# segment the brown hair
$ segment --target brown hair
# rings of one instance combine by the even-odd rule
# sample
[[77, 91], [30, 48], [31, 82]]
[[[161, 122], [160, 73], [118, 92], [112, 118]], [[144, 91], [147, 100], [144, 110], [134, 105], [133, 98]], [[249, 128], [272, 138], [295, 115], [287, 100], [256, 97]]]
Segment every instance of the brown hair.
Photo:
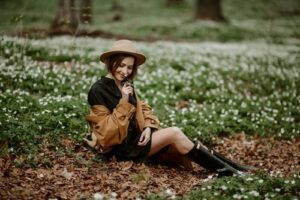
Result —
[[131, 73], [128, 77], [129, 79], [133, 79], [136, 76], [137, 72], [137, 66], [135, 61], [135, 57], [131, 55], [127, 54], [115, 54], [117, 55], [113, 55], [108, 58], [105, 63], [106, 63], [106, 67], [109, 73], [110, 72], [113, 76], [115, 72], [120, 65], [123, 60], [127, 57], [133, 57], [134, 59], [133, 69], [132, 74]]

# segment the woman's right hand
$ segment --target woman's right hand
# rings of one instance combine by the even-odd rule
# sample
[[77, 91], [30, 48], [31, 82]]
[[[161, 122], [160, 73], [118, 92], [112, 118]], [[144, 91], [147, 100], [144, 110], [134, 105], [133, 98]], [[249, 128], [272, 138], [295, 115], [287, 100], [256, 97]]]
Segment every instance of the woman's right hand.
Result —
[[121, 93], [122, 91], [122, 96], [128, 100], [129, 96], [129, 95], [133, 95], [133, 88], [130, 84], [126, 84], [126, 82], [122, 88]]

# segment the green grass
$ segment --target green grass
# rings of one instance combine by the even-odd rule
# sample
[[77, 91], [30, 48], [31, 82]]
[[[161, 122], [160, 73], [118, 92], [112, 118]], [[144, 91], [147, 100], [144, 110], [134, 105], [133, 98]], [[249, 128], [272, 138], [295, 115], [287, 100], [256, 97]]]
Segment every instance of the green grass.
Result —
[[[182, 6], [166, 7], [164, 1], [158, 0], [146, 1], [142, 3], [136, 0], [118, 1], [125, 8], [121, 13], [123, 21], [113, 22], [112, 19], [119, 11], [111, 11], [111, 2], [103, 0], [93, 1], [93, 25], [82, 25], [80, 28], [91, 30], [95, 30], [99, 29], [126, 37], [132, 37], [142, 39], [150, 38], [193, 41], [214, 40], [223, 42], [252, 40], [261, 39], [267, 39], [280, 44], [286, 37], [299, 38], [299, 34], [300, 18], [299, 13], [300, 3], [296, 0], [281, 1], [273, 0], [264, 1], [254, 0], [249, 1], [227, 0], [223, 0], [223, 11], [229, 22], [228, 24], [219, 24], [212, 22], [197, 22], [193, 20], [194, 12], [194, 0], [186, 0]], [[48, 29], [56, 13], [57, 1], [44, 1], [40, 0], [36, 1], [31, 0], [25, 1], [18, 0], [16, 1], [4, 1], [2, 5], [2, 9], [0, 13], [1, 20], [0, 25], [1, 29], [0, 34], [8, 34], [28, 28], [37, 28]], [[35, 32], [33, 35], [38, 36]]]
[[159, 194], [148, 195], [146, 199], [150, 200], [155, 199], [175, 199], [194, 200], [203, 199], [209, 200], [220, 199], [224, 200], [241, 199], [258, 200], [269, 199], [284, 200], [288, 199], [291, 200], [295, 200], [299, 199], [300, 181], [299, 176], [289, 177], [290, 178], [274, 177], [270, 177], [265, 174], [258, 174], [256, 175], [250, 175], [242, 177], [229, 177], [214, 179], [204, 183], [199, 187], [195, 189], [188, 194], [182, 197], [177, 197], [169, 192], [163, 191]]
[[[283, 139], [292, 139], [299, 138], [300, 105], [299, 100], [299, 68], [298, 49], [297, 45], [270, 45], [264, 42], [257, 43], [227, 44], [208, 43], [198, 44], [176, 44], [159, 42], [151, 44], [143, 43], [138, 44], [141, 49], [149, 58], [145, 67], [141, 68], [140, 74], [135, 82], [136, 88], [141, 98], [147, 100], [161, 120], [162, 127], [179, 126], [190, 138], [198, 138], [205, 142], [212, 142], [215, 137], [233, 134], [242, 131], [249, 135], [272, 136]], [[92, 83], [105, 73], [104, 67], [96, 62], [99, 52], [105, 51], [112, 42], [107, 40], [81, 38], [75, 40], [71, 37], [43, 40], [20, 39], [5, 37], [1, 42], [0, 51], [2, 59], [1, 65], [0, 86], [1, 93], [0, 98], [2, 112], [0, 116], [1, 122], [1, 141], [6, 141], [8, 148], [12, 148], [14, 152], [37, 152], [41, 147], [40, 139], [49, 138], [54, 142], [58, 142], [61, 136], [72, 137], [79, 141], [89, 129], [83, 117], [88, 113], [86, 98], [87, 91]], [[184, 101], [188, 104], [180, 110], [175, 107]]]
[[192, 192], [182, 199], [229, 199], [249, 199], [253, 200], [266, 199], [298, 199], [300, 179], [296, 176], [288, 178], [276, 177], [270, 177], [264, 174], [259, 175], [242, 177], [230, 177], [219, 179], [214, 179], [213, 181], [203, 184], [202, 187]]

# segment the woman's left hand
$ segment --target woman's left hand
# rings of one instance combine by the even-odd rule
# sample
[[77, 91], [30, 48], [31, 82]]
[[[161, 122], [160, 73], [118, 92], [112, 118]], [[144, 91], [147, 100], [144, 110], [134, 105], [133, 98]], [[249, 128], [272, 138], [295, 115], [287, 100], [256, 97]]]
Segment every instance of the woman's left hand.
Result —
[[151, 130], [148, 126], [146, 129], [145, 128], [141, 135], [138, 143], [139, 146], [144, 146], [149, 142], [151, 138], [150, 139], [151, 135]]

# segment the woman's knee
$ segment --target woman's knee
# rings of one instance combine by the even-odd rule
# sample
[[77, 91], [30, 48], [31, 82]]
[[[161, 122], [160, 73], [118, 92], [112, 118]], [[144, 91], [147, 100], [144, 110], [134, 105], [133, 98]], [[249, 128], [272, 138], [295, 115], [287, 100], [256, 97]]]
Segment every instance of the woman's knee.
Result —
[[160, 140], [166, 140], [167, 143], [172, 144], [177, 143], [183, 141], [188, 138], [184, 135], [184, 133], [179, 129], [181, 128], [175, 127], [168, 127], [168, 128], [157, 131], [158, 138], [160, 138]]
[[175, 126], [171, 127], [168, 128], [170, 128], [172, 132], [177, 133], [181, 133], [182, 132], [181, 129]]
[[182, 132], [180, 128], [173, 126], [175, 127], [170, 127], [172, 131], [174, 139], [177, 140], [181, 140], [186, 138], [185, 134]]
[[193, 144], [186, 135], [182, 132], [180, 128], [176, 127], [169, 127], [172, 129], [173, 137], [172, 143], [171, 145], [181, 154], [185, 154], [190, 151], [193, 147]]

